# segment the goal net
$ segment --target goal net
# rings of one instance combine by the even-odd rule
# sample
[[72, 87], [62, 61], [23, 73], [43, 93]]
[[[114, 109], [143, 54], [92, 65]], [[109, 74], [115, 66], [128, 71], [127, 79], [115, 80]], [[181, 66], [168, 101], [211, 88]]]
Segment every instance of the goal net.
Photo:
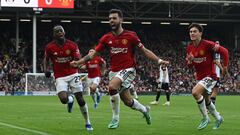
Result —
[[[26, 73], [25, 76], [25, 81], [26, 79], [25, 86], [25, 95], [55, 95], [57, 94], [55, 86], [55, 82], [53, 77], [49, 78], [46, 78], [44, 73]], [[81, 81], [82, 79], [83, 86], [85, 93], [88, 93], [87, 75], [87, 74], [88, 73], [79, 73], [80, 77]]]

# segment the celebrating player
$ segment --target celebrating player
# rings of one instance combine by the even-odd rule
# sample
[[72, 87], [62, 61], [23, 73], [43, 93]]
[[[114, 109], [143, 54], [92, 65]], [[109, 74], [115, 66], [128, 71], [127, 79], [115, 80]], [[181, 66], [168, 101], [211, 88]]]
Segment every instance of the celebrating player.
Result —
[[203, 118], [199, 126], [198, 127], [199, 130], [203, 129], [207, 126], [210, 121], [210, 119], [207, 113], [206, 107], [207, 105], [208, 110], [216, 120], [213, 129], [218, 129], [223, 121], [223, 117], [217, 112], [215, 105], [211, 102], [210, 97], [211, 92], [212, 94], [212, 88], [215, 86], [217, 78], [215, 69], [213, 56], [215, 52], [219, 53], [223, 57], [224, 61], [223, 73], [226, 73], [228, 65], [228, 50], [225, 48], [216, 44], [214, 42], [203, 39], [202, 40], [203, 27], [199, 24], [194, 23], [189, 26], [189, 32], [190, 38], [192, 42], [188, 45], [187, 50], [187, 55], [186, 60], [189, 67], [195, 67], [196, 77], [198, 81], [198, 82], [192, 90], [192, 94], [196, 101], [198, 105], [199, 109], [203, 116]]
[[70, 66], [70, 61], [79, 59], [81, 57], [77, 44], [65, 38], [65, 32], [62, 26], [58, 25], [53, 28], [53, 34], [54, 40], [47, 45], [45, 49], [45, 55], [43, 63], [44, 64], [44, 68], [45, 76], [49, 78], [51, 74], [49, 70], [49, 61], [50, 59], [53, 65], [53, 70], [56, 83], [55, 82], [58, 95], [59, 98], [62, 104], [68, 104], [68, 112], [71, 113], [73, 108], [74, 98], [73, 96], [68, 94], [68, 89], [70, 89], [74, 94], [76, 98], [83, 116], [85, 120], [86, 124], [86, 126], [85, 124], [87, 130], [93, 130], [89, 119], [88, 108], [87, 104], [84, 99], [82, 95], [82, 84], [80, 78], [78, 74], [78, 69]]
[[144, 106], [131, 96], [129, 89], [131, 87], [131, 83], [134, 79], [136, 75], [136, 71], [135, 67], [136, 65], [135, 52], [138, 48], [145, 56], [159, 64], [166, 64], [170, 63], [159, 58], [151, 51], [145, 48], [138, 37], [135, 32], [122, 29], [123, 16], [122, 11], [117, 9], [112, 9], [109, 13], [109, 21], [112, 31], [104, 35], [100, 40], [94, 51], [91, 55], [87, 55], [83, 58], [78, 61], [71, 62], [72, 66], [76, 67], [92, 59], [100, 52], [108, 48], [110, 55], [110, 66], [109, 81], [110, 79], [109, 85], [110, 103], [112, 107], [113, 115], [112, 120], [108, 126], [108, 128], [113, 129], [117, 128], [119, 125], [120, 97], [124, 104], [132, 109], [142, 112], [145, 118], [146, 118], [147, 124], [151, 124], [150, 109], [148, 106]]
[[[105, 74], [104, 73], [106, 69], [106, 63], [103, 58], [99, 57], [101, 56], [96, 56], [90, 61], [86, 62], [84, 66], [81, 67], [81, 69], [87, 69], [88, 73], [88, 82], [90, 89], [90, 93], [94, 102], [94, 108], [96, 109], [100, 101], [100, 94], [98, 88], [99, 84], [101, 80], [101, 74]], [[89, 55], [94, 52], [94, 49], [90, 49], [89, 51]]]

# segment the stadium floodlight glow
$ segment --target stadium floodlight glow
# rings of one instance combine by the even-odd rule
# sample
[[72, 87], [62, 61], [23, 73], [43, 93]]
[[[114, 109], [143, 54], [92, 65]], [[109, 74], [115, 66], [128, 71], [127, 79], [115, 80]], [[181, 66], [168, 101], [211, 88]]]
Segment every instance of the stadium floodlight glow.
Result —
[[28, 19], [20, 19], [21, 22], [30, 22], [32, 20]]
[[132, 24], [132, 22], [128, 21], [124, 21], [123, 24]]
[[71, 20], [61, 20], [62, 23], [71, 23]]
[[92, 23], [92, 21], [81, 21], [81, 23]]
[[190, 23], [179, 23], [179, 25], [190, 25]]
[[162, 22], [159, 24], [164, 25], [170, 25], [172, 23], [168, 22]]
[[206, 23], [200, 23], [200, 25], [204, 26], [208, 26], [207, 25]]
[[49, 23], [47, 22], [52, 22], [52, 20], [41, 20], [41, 22], [46, 22]]
[[11, 21], [11, 19], [7, 19], [4, 18], [0, 19], [0, 21], [3, 21], [7, 22]]
[[142, 22], [140, 23], [146, 25], [144, 24], [148, 25], [152, 23], [151, 22]]
[[101, 23], [105, 24], [109, 24], [109, 21], [101, 21]]

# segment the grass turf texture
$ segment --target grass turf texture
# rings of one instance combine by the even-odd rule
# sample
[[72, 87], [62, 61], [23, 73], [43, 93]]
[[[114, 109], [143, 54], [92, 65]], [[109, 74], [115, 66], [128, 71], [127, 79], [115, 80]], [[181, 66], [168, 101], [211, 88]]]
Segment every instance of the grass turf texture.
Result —
[[[107, 126], [111, 119], [112, 115], [109, 102], [109, 97], [104, 95], [97, 110], [94, 110], [92, 100], [89, 96], [85, 96], [89, 109], [91, 122], [94, 129], [91, 133], [85, 130], [85, 123], [78, 106], [76, 100], [75, 101], [73, 113], [67, 113], [67, 109], [66, 105], [62, 105], [56, 96], [25, 96], [2, 96], [0, 99], [0, 123], [5, 123], [20, 127], [39, 131], [53, 135], [231, 135], [240, 135], [240, 104], [239, 106], [240, 96], [217, 96], [217, 108], [224, 118], [224, 121], [219, 130], [212, 130], [212, 127], [215, 120], [211, 116], [211, 122], [206, 129], [199, 131], [197, 127], [201, 120], [201, 116], [196, 103], [191, 96], [171, 96], [171, 106], [161, 106], [165, 101], [165, 96], [161, 96], [161, 101], [159, 105], [151, 105], [152, 125], [147, 125], [146, 122], [141, 113], [124, 106], [121, 101], [120, 122], [120, 127], [116, 129], [108, 129]], [[0, 124], [0, 135], [39, 135], [35, 133], [6, 126]], [[154, 100], [156, 96], [140, 96], [139, 101], [145, 105], [149, 105], [149, 102]]]

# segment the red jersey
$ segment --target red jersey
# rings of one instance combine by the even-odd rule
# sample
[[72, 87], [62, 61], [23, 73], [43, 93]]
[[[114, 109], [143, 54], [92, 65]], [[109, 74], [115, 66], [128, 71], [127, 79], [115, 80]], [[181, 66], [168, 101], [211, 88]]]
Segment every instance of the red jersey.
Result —
[[[197, 74], [197, 80], [200, 80], [204, 78], [205, 77], [211, 77], [215, 79], [216, 80], [217, 78], [214, 64], [213, 60], [214, 60], [213, 56], [215, 53], [215, 51], [212, 49], [214, 48], [216, 43], [214, 43], [214, 42], [202, 39], [199, 44], [198, 46], [194, 46], [193, 43], [190, 43], [187, 48], [187, 54], [188, 54], [192, 53], [194, 57], [192, 64], [190, 64], [190, 66], [194, 66], [195, 69]], [[227, 66], [228, 64], [228, 50], [223, 47], [220, 46], [216, 51], [222, 55], [224, 59], [224, 66]]]
[[101, 68], [100, 66], [106, 62], [103, 60], [104, 59], [98, 56], [97, 56], [95, 57], [90, 61], [86, 62], [86, 65], [85, 63], [88, 73], [88, 78], [102, 77], [101, 76]]
[[70, 62], [74, 60], [76, 58], [80, 59], [80, 53], [77, 44], [69, 40], [66, 40], [66, 41], [62, 47], [59, 47], [55, 41], [50, 42], [46, 47], [45, 50], [45, 56], [51, 60], [53, 64], [53, 70], [55, 78], [56, 78], [67, 76], [76, 73], [78, 73], [78, 69], [70, 66]]
[[138, 48], [142, 48], [143, 46], [141, 43], [140, 39], [138, 37], [135, 32], [131, 31], [124, 30], [121, 34], [116, 36], [111, 32], [108, 33], [101, 37], [101, 38], [98, 44], [95, 49], [97, 52], [101, 52], [102, 51], [106, 48], [109, 48], [110, 54], [110, 70], [115, 72], [132, 67], [135, 67], [136, 63], [135, 55], [135, 51], [134, 51], [136, 47]]

